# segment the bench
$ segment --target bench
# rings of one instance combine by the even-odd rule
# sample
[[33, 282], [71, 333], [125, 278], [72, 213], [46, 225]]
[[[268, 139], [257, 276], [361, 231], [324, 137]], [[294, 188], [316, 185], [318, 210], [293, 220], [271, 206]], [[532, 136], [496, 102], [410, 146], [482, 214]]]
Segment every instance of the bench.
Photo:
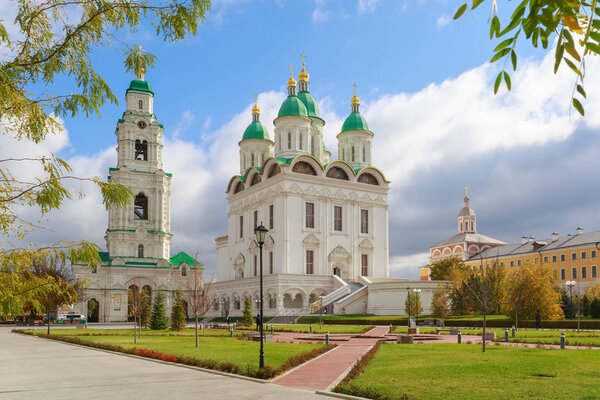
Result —
[[458, 329], [452, 328], [436, 328], [436, 334], [438, 335], [442, 332], [448, 332], [449, 335], [458, 335], [459, 331]]
[[[249, 340], [252, 341], [260, 341], [260, 334], [258, 333], [249, 333], [248, 336]], [[264, 341], [267, 342], [273, 342], [273, 335], [268, 334], [264, 334]]]

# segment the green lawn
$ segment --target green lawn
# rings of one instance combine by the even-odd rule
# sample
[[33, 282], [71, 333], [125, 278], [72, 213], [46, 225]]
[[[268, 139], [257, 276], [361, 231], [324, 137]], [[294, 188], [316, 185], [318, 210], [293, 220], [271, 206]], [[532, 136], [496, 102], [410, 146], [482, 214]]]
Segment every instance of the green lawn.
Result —
[[[121, 334], [106, 336], [83, 336], [81, 330], [54, 329], [52, 335], [66, 335], [90, 342], [118, 345], [127, 348], [147, 349], [161, 352], [166, 354], [190, 356], [201, 359], [209, 359], [221, 362], [230, 362], [243, 367], [249, 366], [254, 369], [258, 368], [259, 343], [225, 337], [200, 337], [200, 348], [196, 348], [192, 330], [192, 335], [181, 336], [183, 335], [172, 336], [145, 334], [148, 332], [142, 332], [142, 336], [137, 345], [133, 345], [133, 335], [125, 335]], [[290, 357], [308, 352], [323, 345], [317, 344], [311, 344], [265, 343], [265, 364], [276, 369]], [[110, 334], [114, 330], [110, 329], [102, 330], [95, 330], [87, 329], [96, 333]], [[41, 335], [45, 334], [45, 330], [35, 330], [34, 334]]]
[[[318, 323], [312, 323], [312, 333], [326, 333], [327, 331], [330, 333], [362, 333], [373, 328], [372, 326], [348, 325], [323, 325], [321, 329]], [[299, 324], [277, 325], [274, 325], [274, 331], [287, 332], [310, 333], [310, 324]], [[270, 332], [270, 324], [266, 329]], [[250, 328], [255, 330], [255, 326]]]
[[[509, 330], [509, 342], [525, 343], [560, 344], [560, 337], [562, 332], [565, 332], [566, 338], [566, 345], [570, 345], [591, 346], [600, 347], [600, 331], [582, 331], [578, 334], [576, 331], [552, 330], [521, 329], [516, 331], [516, 336], [512, 339], [512, 331]], [[481, 328], [471, 328], [469, 329], [460, 329], [463, 335], [475, 335], [479, 336], [483, 333]], [[487, 328], [485, 332], [495, 332], [497, 340], [504, 341], [505, 333], [505, 329], [497, 329]], [[420, 327], [418, 332], [426, 334], [436, 333], [435, 328], [427, 328]], [[396, 327], [393, 331], [399, 333], [407, 331], [408, 327]]]
[[[95, 335], [100, 336], [106, 335], [117, 336], [129, 336], [133, 337], [133, 328], [127, 329], [96, 329], [92, 328], [84, 329], [71, 329], [51, 328], [51, 334], [70, 336], [91, 336]], [[142, 337], [149, 336], [172, 336], [195, 337], [195, 328], [187, 328], [180, 331], [142, 329]], [[201, 329], [199, 329], [199, 336], [228, 336], [230, 335], [228, 330], [218, 329], [211, 330], [206, 328], [204, 335]], [[245, 333], [244, 332], [234, 331], [235, 336], [237, 336]]]
[[488, 346], [486, 353], [482, 353], [480, 346], [445, 344], [426, 344], [404, 345], [384, 344], [369, 364], [364, 373], [351, 383], [364, 387], [372, 386], [396, 399], [406, 393], [411, 400], [424, 399], [457, 400], [474, 399], [600, 399], [600, 353], [596, 350], [572, 350], [534, 349], [500, 346]]

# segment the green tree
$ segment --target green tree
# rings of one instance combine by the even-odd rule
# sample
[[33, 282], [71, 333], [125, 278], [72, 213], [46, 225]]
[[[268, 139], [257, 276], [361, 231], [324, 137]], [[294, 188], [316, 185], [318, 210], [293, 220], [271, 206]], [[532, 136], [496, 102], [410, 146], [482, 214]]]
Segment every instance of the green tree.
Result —
[[150, 324], [150, 328], [153, 330], [162, 330], [167, 329], [169, 320], [166, 314], [165, 297], [162, 292], [158, 292], [155, 297], [154, 302], [152, 306], [152, 312]]
[[600, 299], [596, 298], [594, 298], [591, 303], [590, 306], [590, 316], [593, 318], [600, 318]]
[[566, 319], [573, 319], [575, 316], [575, 311], [576, 307], [574, 302], [566, 288], [562, 288], [564, 289], [560, 292], [561, 304], [560, 306]]
[[144, 328], [148, 328], [150, 325], [151, 316], [152, 312], [151, 303], [151, 296], [148, 291], [143, 289], [144, 294], [143, 303], [141, 307], [140, 317], [140, 327]]
[[419, 315], [422, 311], [421, 296], [417, 293], [410, 291], [405, 302], [405, 308], [411, 316], [415, 317]]
[[253, 323], [252, 307], [250, 298], [246, 297], [244, 301], [244, 307], [242, 320], [240, 321], [240, 325], [245, 326], [251, 326]]
[[[19, 140], [34, 143], [43, 142], [47, 136], [61, 131], [60, 118], [71, 118], [81, 114], [100, 113], [101, 106], [118, 101], [104, 79], [95, 71], [92, 59], [93, 49], [100, 47], [112, 47], [124, 54], [126, 70], [140, 73], [153, 64], [156, 57], [129, 43], [125, 43], [114, 35], [122, 28], [134, 33], [141, 24], [151, 23], [157, 34], [167, 41], [182, 40], [187, 33], [194, 34], [210, 6], [209, 0], [160, 0], [156, 1], [134, 0], [42, 0], [38, 1], [6, 0], [15, 3], [16, 15], [13, 22], [16, 34], [9, 35], [5, 21], [0, 20], [0, 45], [3, 55], [0, 65], [0, 134]], [[124, 186], [105, 182], [98, 177], [79, 177], [65, 161], [57, 157], [32, 154], [24, 158], [8, 158], [0, 160], [0, 232], [4, 237], [21, 239], [37, 226], [21, 217], [23, 208], [36, 208], [43, 215], [57, 208], [75, 193], [66, 186], [68, 181], [90, 181], [99, 187], [105, 207], [128, 205], [133, 194]], [[100, 262], [98, 245], [85, 241], [65, 240], [49, 245], [31, 245], [25, 248], [0, 248], [0, 315], [15, 315], [21, 313], [25, 304], [34, 301], [51, 289], [58, 289], [58, 282], [48, 275], [32, 276], [28, 273], [35, 260], [48, 259], [88, 264], [93, 267]], [[26, 179], [19, 174], [25, 165], [38, 167], [40, 172], [35, 179]], [[69, 88], [61, 92], [54, 86], [56, 79], [61, 79], [61, 87]]]
[[460, 279], [468, 273], [469, 269], [468, 267], [464, 265], [460, 259], [456, 257], [450, 257], [442, 260], [430, 266], [430, 278], [433, 280], [443, 280], [450, 281]]
[[186, 318], [186, 314], [181, 292], [178, 288], [175, 293], [175, 298], [171, 310], [171, 324], [170, 326], [172, 330], [179, 331], [185, 328]]
[[[509, 1], [488, 0], [491, 10], [489, 21], [491, 38], [505, 39], [494, 48], [494, 54], [490, 62], [502, 61], [503, 65], [502, 70], [496, 78], [494, 89], [495, 94], [503, 80], [510, 91], [511, 83], [507, 65], [517, 70], [517, 58], [516, 46], [519, 39], [529, 41], [534, 48], [540, 45], [545, 49], [556, 38], [558, 39], [555, 51], [554, 73], [557, 72], [561, 64], [566, 64], [575, 75], [572, 103], [580, 114], [584, 116], [584, 109], [579, 99], [587, 98], [584, 88], [585, 57], [591, 55], [600, 55], [600, 10], [596, 0], [531, 0]], [[467, 9], [474, 10], [487, 0], [466, 0], [456, 12], [454, 19], [461, 17]], [[504, 7], [513, 13], [507, 21], [501, 21], [499, 15], [499, 7]]]
[[451, 309], [451, 295], [454, 288], [450, 285], [439, 284], [434, 292], [432, 300], [432, 310], [434, 315], [440, 317], [444, 321], [449, 314]]

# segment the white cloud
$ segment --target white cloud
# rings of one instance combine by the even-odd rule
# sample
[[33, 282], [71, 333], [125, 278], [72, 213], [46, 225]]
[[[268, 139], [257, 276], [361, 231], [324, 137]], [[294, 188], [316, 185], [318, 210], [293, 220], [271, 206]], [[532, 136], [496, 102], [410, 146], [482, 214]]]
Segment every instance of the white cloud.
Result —
[[448, 25], [451, 20], [449, 16], [443, 15], [437, 18], [436, 25], [438, 29], [439, 30], [440, 30], [446, 26], [447, 25]]
[[326, 10], [325, 9], [325, 0], [315, 0], [316, 4], [311, 16], [313, 24], [314, 23], [321, 23], [326, 21], [329, 17], [330, 11]]
[[370, 13], [374, 12], [380, 0], [358, 0], [358, 7], [359, 13], [363, 14], [364, 13]]
[[390, 257], [390, 276], [397, 277], [403, 277], [418, 280], [419, 278], [419, 273], [418, 268], [427, 264], [428, 262], [429, 252], [421, 252], [419, 253], [412, 254], [405, 256], [394, 256]]

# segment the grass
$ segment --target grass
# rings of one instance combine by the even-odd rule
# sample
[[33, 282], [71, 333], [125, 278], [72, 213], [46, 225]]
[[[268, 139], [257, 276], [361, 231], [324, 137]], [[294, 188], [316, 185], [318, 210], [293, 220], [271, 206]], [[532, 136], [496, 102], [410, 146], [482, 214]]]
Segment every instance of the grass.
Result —
[[[77, 338], [87, 342], [91, 342], [122, 346], [126, 348], [147, 349], [167, 354], [209, 359], [221, 362], [230, 362], [244, 368], [248, 366], [253, 369], [258, 368], [259, 343], [227, 337], [200, 337], [200, 346], [196, 348], [192, 330], [190, 335], [184, 335], [168, 336], [143, 332], [138, 344], [134, 346], [132, 335], [125, 335], [121, 332], [112, 332], [126, 330], [100, 329], [89, 329], [85, 332], [80, 330], [64, 329], [54, 329], [50, 336], [62, 335]], [[264, 343], [265, 364], [277, 369], [291, 357], [306, 353], [323, 345], [317, 344]], [[45, 330], [32, 330], [35, 335], [45, 335]], [[84, 333], [101, 334], [104, 336], [89, 336]]]
[[392, 398], [401, 398], [404, 394], [410, 400], [427, 399], [461, 400], [466, 399], [596, 399], [600, 398], [600, 369], [598, 365], [598, 352], [594, 350], [563, 350], [489, 346], [485, 354], [479, 346], [448, 344], [426, 344], [402, 345], [384, 344], [361, 376], [351, 382], [355, 386], [383, 393]]
[[[349, 325], [324, 325], [320, 329], [318, 323], [312, 324], [312, 333], [327, 333], [325, 332], [334, 333], [362, 333], [374, 328], [371, 326]], [[274, 325], [274, 331], [285, 332], [310, 333], [310, 324], [290, 324], [288, 325]], [[265, 330], [270, 332], [270, 326]], [[249, 328], [254, 330], [256, 326]]]
[[[509, 341], [516, 343], [551, 344], [560, 345], [561, 332], [565, 332], [566, 336], [566, 345], [581, 346], [589, 346], [600, 347], [600, 331], [582, 331], [578, 333], [574, 331], [521, 329], [516, 331], [516, 335], [513, 339], [511, 330], [509, 330]], [[482, 328], [470, 328], [468, 329], [460, 329], [463, 335], [472, 335], [481, 336], [482, 332]], [[487, 328], [485, 332], [495, 332], [498, 341], [504, 341], [505, 333], [505, 329], [499, 329]], [[420, 327], [418, 332], [426, 334], [436, 334], [436, 328]], [[393, 332], [401, 333], [407, 331], [408, 327], [396, 327]]]

